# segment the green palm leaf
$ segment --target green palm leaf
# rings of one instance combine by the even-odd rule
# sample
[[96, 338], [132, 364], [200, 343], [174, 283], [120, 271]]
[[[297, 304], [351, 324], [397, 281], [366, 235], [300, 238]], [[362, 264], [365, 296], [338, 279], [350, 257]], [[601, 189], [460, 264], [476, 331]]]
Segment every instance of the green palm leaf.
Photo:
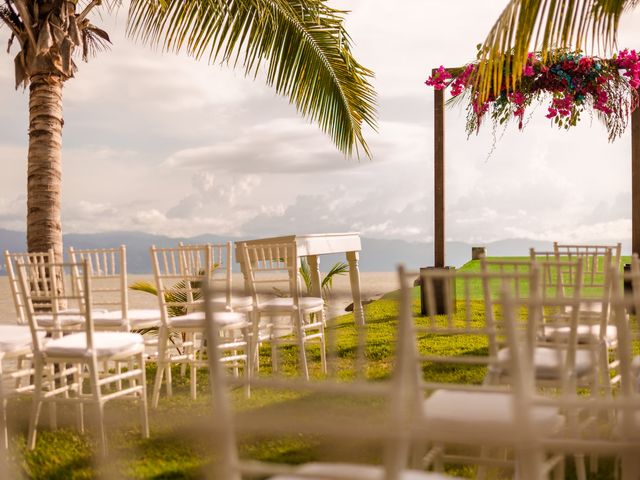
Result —
[[505, 8], [480, 48], [478, 55], [480, 62], [474, 81], [474, 88], [479, 94], [478, 103], [483, 103], [488, 97], [490, 91], [499, 92], [503, 81], [503, 71], [507, 72], [507, 88], [512, 90], [520, 78], [530, 50], [541, 51], [544, 59], [553, 49], [564, 49], [592, 51], [608, 51], [615, 46], [617, 32], [620, 18], [623, 12], [636, 6], [640, 0], [511, 0]]
[[153, 45], [162, 45], [167, 51], [184, 51], [198, 59], [205, 57], [211, 62], [218, 60], [234, 65], [242, 64], [247, 75], [256, 75], [264, 62], [268, 85], [275, 87], [277, 93], [288, 97], [301, 113], [317, 123], [332, 139], [338, 148], [349, 157], [355, 150], [358, 157], [360, 147], [368, 157], [371, 153], [362, 133], [363, 122], [376, 129], [375, 93], [369, 82], [373, 72], [359, 64], [352, 55], [350, 39], [343, 26], [344, 12], [330, 8], [321, 0], [132, 0], [129, 12], [128, 31], [131, 35]]

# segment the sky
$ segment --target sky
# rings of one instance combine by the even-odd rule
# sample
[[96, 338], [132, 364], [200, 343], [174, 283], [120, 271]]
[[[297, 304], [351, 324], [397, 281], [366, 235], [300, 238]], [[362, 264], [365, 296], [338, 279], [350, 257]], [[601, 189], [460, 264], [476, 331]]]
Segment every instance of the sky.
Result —
[[[357, 60], [377, 73], [373, 83], [378, 95], [378, 132], [365, 131], [374, 158], [345, 158], [319, 128], [301, 117], [289, 102], [264, 85], [263, 77], [249, 78], [227, 66], [196, 61], [188, 57], [154, 50], [125, 37], [125, 9], [91, 19], [110, 33], [114, 46], [86, 63], [78, 61], [79, 71], [64, 87], [62, 217], [64, 233], [91, 233], [125, 230], [179, 236], [210, 234], [250, 238], [274, 235], [354, 231], [368, 237], [431, 242], [433, 234], [433, 91], [423, 84], [433, 66], [459, 66], [473, 60], [477, 48], [504, 7], [507, 0], [333, 0], [330, 4], [350, 11], [346, 21]], [[631, 237], [630, 135], [609, 144], [604, 126], [588, 115], [571, 131], [558, 130], [545, 118], [546, 106], [538, 106], [521, 132], [514, 123], [495, 133], [488, 122], [478, 134], [467, 139], [463, 107], [448, 109], [446, 121], [446, 239], [477, 244], [512, 238], [570, 241], [623, 241]], [[2, 46], [0, 58], [0, 228], [25, 231], [28, 91], [14, 89], [13, 56]], [[639, 8], [622, 20], [618, 46], [640, 48]], [[0, 30], [0, 42], [8, 40], [7, 28]]]

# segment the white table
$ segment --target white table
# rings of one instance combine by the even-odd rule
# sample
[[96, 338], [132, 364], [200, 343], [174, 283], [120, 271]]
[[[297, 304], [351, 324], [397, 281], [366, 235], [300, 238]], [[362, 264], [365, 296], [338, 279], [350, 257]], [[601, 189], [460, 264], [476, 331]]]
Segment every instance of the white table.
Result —
[[[310, 267], [312, 287], [312, 295], [322, 297], [318, 255], [345, 253], [349, 268], [350, 283], [354, 307], [354, 319], [358, 325], [364, 326], [364, 315], [361, 302], [360, 281], [358, 266], [359, 255], [361, 244], [359, 233], [353, 232], [346, 233], [292, 235], [257, 239], [241, 242], [251, 245], [282, 243], [296, 241], [298, 258], [306, 257]], [[243, 274], [245, 270], [242, 264], [242, 256], [236, 246], [236, 259], [241, 265]]]

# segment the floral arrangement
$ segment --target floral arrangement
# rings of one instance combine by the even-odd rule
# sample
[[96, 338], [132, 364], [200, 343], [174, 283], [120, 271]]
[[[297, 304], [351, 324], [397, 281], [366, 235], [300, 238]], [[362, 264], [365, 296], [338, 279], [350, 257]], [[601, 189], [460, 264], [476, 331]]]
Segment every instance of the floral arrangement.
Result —
[[623, 134], [628, 124], [630, 112], [638, 106], [638, 89], [640, 85], [640, 57], [635, 50], [624, 49], [610, 59], [587, 56], [574, 52], [559, 51], [552, 53], [544, 63], [538, 52], [530, 52], [516, 89], [507, 89], [507, 80], [503, 79], [501, 91], [491, 92], [485, 102], [479, 102], [477, 94], [471, 93], [472, 77], [477, 68], [477, 63], [471, 63], [460, 69], [448, 70], [441, 65], [425, 83], [439, 90], [449, 87], [454, 98], [469, 94], [469, 104], [467, 108], [467, 133], [476, 132], [488, 112], [496, 125], [505, 123], [514, 118], [518, 121], [519, 128], [523, 129], [525, 112], [534, 100], [549, 100], [546, 117], [550, 119], [559, 127], [566, 128], [576, 125], [585, 109], [589, 107], [597, 111], [607, 127], [610, 141]]

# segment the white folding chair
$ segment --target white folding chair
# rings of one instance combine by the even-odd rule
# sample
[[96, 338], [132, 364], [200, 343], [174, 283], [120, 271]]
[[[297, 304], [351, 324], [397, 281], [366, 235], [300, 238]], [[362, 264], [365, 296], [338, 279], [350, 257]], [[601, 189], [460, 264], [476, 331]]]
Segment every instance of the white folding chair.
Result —
[[[422, 276], [422, 284], [427, 296], [427, 318], [415, 320], [412, 316], [410, 288], [416, 275], [400, 268], [401, 296], [406, 304], [401, 310], [400, 326], [401, 346], [399, 353], [404, 358], [403, 365], [413, 371], [413, 382], [415, 423], [423, 433], [424, 446], [415, 453], [423, 466], [442, 471], [445, 463], [478, 464], [477, 477], [483, 477], [489, 467], [514, 468], [513, 458], [505, 459], [504, 452], [514, 451], [518, 441], [518, 424], [510, 383], [490, 381], [493, 372], [508, 372], [508, 379], [517, 378], [518, 374], [513, 355], [504, 355], [505, 333], [502, 306], [496, 308], [497, 298], [505, 287], [513, 295], [518, 294], [518, 312], [523, 306], [529, 310], [529, 299], [533, 290], [540, 289], [539, 265], [532, 263], [528, 271], [486, 271], [477, 273], [436, 270], [425, 272]], [[564, 420], [558, 409], [540, 408], [536, 410], [535, 428], [558, 434], [563, 430]], [[446, 315], [437, 315], [435, 311], [435, 289], [444, 292]], [[443, 352], [439, 346], [441, 339], [447, 339], [448, 344], [460, 338], [459, 352]], [[529, 321], [518, 321], [518, 329], [530, 339], [537, 326]], [[546, 458], [546, 469], [561, 468], [561, 457]], [[540, 313], [528, 311], [527, 316], [534, 320]], [[454, 303], [454, 290], [461, 300]], [[529, 348], [533, 356], [534, 346], [530, 344]], [[474, 299], [474, 295], [480, 295], [482, 300]]]
[[[106, 454], [106, 441], [104, 419], [104, 407], [107, 402], [117, 398], [134, 400], [139, 403], [142, 435], [147, 438], [149, 434], [147, 412], [144, 343], [141, 335], [127, 332], [95, 332], [92, 318], [90, 277], [87, 264], [39, 263], [18, 263], [18, 275], [34, 349], [34, 392], [27, 444], [29, 449], [35, 448], [37, 426], [42, 405], [46, 402], [64, 403], [71, 402], [79, 406], [78, 426], [83, 430], [82, 405], [87, 402], [96, 408], [98, 439], [102, 454]], [[68, 293], [58, 284], [63, 277], [62, 271], [75, 268], [83, 284], [82, 291]], [[44, 330], [39, 322], [34, 308], [44, 308], [45, 302], [51, 313], [52, 326], [46, 330], [54, 333], [54, 338], [43, 342], [40, 332]], [[62, 336], [65, 316], [83, 316], [83, 331]], [[99, 372], [98, 362], [124, 363], [129, 369], [123, 373]], [[85, 380], [89, 383], [88, 393], [82, 388]]]
[[[256, 349], [261, 341], [267, 340], [271, 342], [271, 362], [274, 373], [279, 368], [278, 346], [284, 343], [296, 343], [299, 350], [299, 368], [305, 378], [309, 378], [305, 345], [312, 340], [320, 344], [320, 355], [322, 371], [327, 373], [326, 346], [324, 328], [324, 302], [322, 298], [302, 296], [298, 274], [299, 264], [295, 242], [253, 245], [241, 242], [240, 247], [243, 256], [244, 274], [254, 302], [255, 311], [254, 318], [254, 340]], [[279, 322], [283, 317], [289, 320], [286, 324]]]
[[[91, 277], [93, 307], [101, 307], [105, 311], [98, 311], [94, 309], [93, 318], [95, 328], [99, 330], [112, 330], [129, 331], [159, 327], [161, 314], [159, 309], [133, 309], [129, 307], [129, 295], [126, 256], [126, 246], [122, 246], [115, 248], [79, 249], [70, 246], [68, 250], [70, 262], [74, 264], [79, 264], [86, 260], [88, 267], [88, 273]], [[78, 272], [72, 268], [72, 277], [74, 281], [78, 281]], [[77, 282], [78, 287], [82, 289], [82, 282]]]
[[[248, 418], [242, 419], [234, 412], [229, 399], [229, 387], [244, 384], [249, 380], [225, 375], [220, 361], [224, 359], [218, 347], [220, 340], [220, 324], [214, 302], [217, 294], [211, 289], [206, 289], [205, 296], [209, 341], [213, 351], [209, 357], [214, 419], [204, 433], [214, 450], [214, 462], [207, 478], [213, 479], [238, 480], [245, 478], [268, 478], [275, 480], [441, 480], [452, 478], [445, 475], [406, 469], [408, 444], [411, 440], [410, 418], [406, 416], [404, 391], [401, 387], [400, 369], [392, 381], [368, 383], [360, 380], [350, 383], [327, 380], [311, 382], [294, 377], [271, 376], [251, 380], [253, 388], [264, 388], [272, 392], [284, 391], [287, 398], [298, 399], [287, 403], [277, 410], [267, 409], [254, 411]], [[312, 462], [295, 466], [240, 457], [236, 439], [247, 435], [258, 435], [278, 442], [277, 438], [295, 436], [297, 444], [307, 438], [314, 442], [325, 441], [327, 446], [322, 449], [322, 456]], [[368, 464], [342, 459], [336, 460], [331, 456], [345, 457], [341, 447], [350, 442], [365, 445], [374, 441], [382, 444], [384, 452], [382, 464]]]
[[[202, 308], [202, 290], [204, 282], [209, 281], [215, 269], [212, 260], [212, 248], [208, 245], [184, 245], [174, 248], [163, 248], [151, 247], [151, 256], [161, 315], [161, 324], [158, 336], [158, 369], [156, 374], [152, 399], [153, 408], [157, 407], [163, 380], [165, 379], [167, 395], [172, 395], [172, 385], [171, 364], [175, 363], [186, 364], [190, 370], [190, 395], [195, 400], [197, 389], [197, 368], [209, 366], [206, 359], [204, 338], [205, 326], [204, 312]], [[225, 340], [222, 348], [226, 351], [225, 360], [237, 374], [240, 367], [244, 367], [244, 373], [247, 377], [251, 373], [250, 354], [250, 336], [251, 324], [244, 312], [222, 311], [217, 317], [219, 321], [224, 323]]]

